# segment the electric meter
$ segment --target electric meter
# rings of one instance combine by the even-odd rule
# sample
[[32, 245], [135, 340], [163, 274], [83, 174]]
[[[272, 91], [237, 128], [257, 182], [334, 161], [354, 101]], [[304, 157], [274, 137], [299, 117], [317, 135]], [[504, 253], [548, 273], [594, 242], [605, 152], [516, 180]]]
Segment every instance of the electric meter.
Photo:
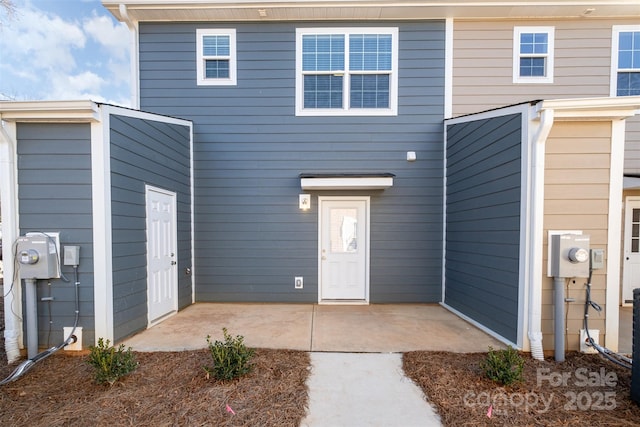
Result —
[[16, 242], [17, 246], [16, 250], [18, 255], [19, 269], [21, 279], [47, 279], [60, 277], [59, 273], [56, 240], [58, 236], [52, 236], [41, 233], [30, 233], [25, 236], [19, 237]]
[[590, 236], [586, 235], [564, 234], [562, 235], [552, 235], [550, 243], [551, 245], [551, 275], [554, 277], [564, 278], [581, 277], [589, 277], [589, 261], [590, 255], [589, 251], [590, 243]]
[[568, 256], [569, 260], [573, 263], [583, 263], [588, 261], [589, 259], [589, 252], [587, 249], [574, 247], [569, 250]]

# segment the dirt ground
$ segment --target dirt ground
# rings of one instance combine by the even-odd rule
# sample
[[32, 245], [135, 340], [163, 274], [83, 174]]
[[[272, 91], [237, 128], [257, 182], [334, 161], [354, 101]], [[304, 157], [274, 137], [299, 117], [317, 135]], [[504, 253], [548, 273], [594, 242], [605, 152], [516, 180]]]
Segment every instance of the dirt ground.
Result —
[[[256, 349], [254, 370], [246, 377], [226, 383], [205, 378], [204, 366], [212, 363], [208, 350], [149, 353], [135, 353], [140, 365], [136, 371], [111, 387], [93, 384], [91, 367], [86, 363], [86, 356], [71, 355], [60, 352], [42, 361], [17, 381], [0, 387], [0, 425], [5, 426], [202, 426], [298, 426], [304, 417], [308, 401], [306, 385], [310, 363], [307, 352]], [[640, 407], [630, 400], [630, 372], [595, 355], [568, 354], [566, 362], [559, 364], [550, 359], [540, 363], [525, 355], [525, 382], [512, 387], [502, 387], [482, 377], [479, 365], [487, 353], [461, 354], [442, 352], [409, 352], [403, 356], [404, 370], [422, 389], [437, 409], [445, 426], [640, 426]], [[5, 378], [12, 369], [4, 364], [0, 364], [0, 377]]]
[[[298, 426], [305, 415], [307, 403], [306, 382], [309, 372], [310, 359], [308, 353], [291, 351], [258, 349], [253, 359], [255, 367], [249, 375], [226, 383], [207, 378], [203, 366], [212, 364], [209, 350], [147, 353], [135, 353], [139, 364], [138, 369], [112, 386], [95, 384], [92, 379], [92, 369], [86, 362], [86, 356], [72, 356], [59, 352], [40, 362], [24, 376], [16, 381], [0, 387], [0, 425], [6, 426], [231, 426]], [[0, 371], [3, 379], [12, 371], [5, 366]]]
[[640, 426], [640, 406], [630, 400], [630, 387], [631, 371], [606, 360], [599, 356], [574, 353], [567, 354], [565, 362], [557, 363], [551, 358], [539, 362], [525, 354], [524, 382], [511, 387], [502, 387], [481, 375], [480, 363], [486, 357], [486, 353], [458, 354], [443, 352], [411, 352], [403, 355], [404, 372], [422, 388], [429, 401], [435, 405], [444, 425], [453, 426]]

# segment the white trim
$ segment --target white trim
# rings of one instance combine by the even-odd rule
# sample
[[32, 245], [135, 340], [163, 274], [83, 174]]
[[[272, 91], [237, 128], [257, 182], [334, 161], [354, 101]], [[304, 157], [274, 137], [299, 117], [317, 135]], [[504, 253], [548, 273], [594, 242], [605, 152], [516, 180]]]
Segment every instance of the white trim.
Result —
[[[318, 303], [329, 305], [364, 305], [369, 304], [370, 300], [370, 230], [371, 226], [370, 219], [370, 211], [371, 209], [370, 196], [318, 196], [318, 241], [317, 239], [318, 250], [317, 254], [318, 260]], [[322, 300], [322, 250], [321, 246], [322, 238], [322, 211], [323, 207], [322, 204], [326, 201], [365, 201], [365, 237], [366, 241], [365, 260], [365, 300]]]
[[[197, 72], [196, 79], [198, 86], [235, 86], [237, 83], [237, 65], [236, 42], [236, 28], [223, 28], [221, 29], [196, 29], [196, 68]], [[222, 57], [208, 58], [203, 55], [203, 37], [209, 35], [224, 35], [229, 36], [230, 50], [229, 57]], [[204, 64], [207, 59], [229, 59], [229, 78], [206, 78]]]
[[506, 338], [498, 334], [494, 331], [488, 328], [484, 325], [471, 318], [459, 311], [443, 302], [439, 304], [444, 308], [481, 330], [503, 343], [511, 346], [516, 349], [521, 349], [518, 344], [513, 342]]
[[[489, 0], [482, 1], [468, 0], [429, 0], [413, 1], [409, 0], [389, 1], [353, 0], [349, 1], [331, 0], [220, 0], [213, 2], [209, 0], [193, 0], [181, 2], [177, 0], [103, 0], [103, 6], [120, 19], [117, 6], [122, 3], [129, 4], [129, 14], [141, 21], [177, 21], [182, 22], [205, 21], [272, 21], [353, 20], [392, 20], [443, 19], [449, 17], [479, 19], [501, 18], [512, 19], [530, 19], [534, 13], [536, 17], [584, 19], [611, 17], [637, 17], [637, 0], [543, 0], [539, 1]], [[594, 14], [585, 15], [586, 8], [595, 8]], [[261, 16], [260, 9], [266, 11]]]
[[636, 32], [640, 32], [640, 25], [612, 25], [611, 54], [610, 83], [610, 97], [617, 97], [617, 81], [618, 67], [619, 33], [629, 31]]
[[[312, 28], [301, 27], [296, 29], [296, 44], [295, 107], [295, 116], [396, 116], [398, 112], [398, 66], [399, 32], [398, 27], [334, 27]], [[392, 53], [390, 79], [389, 108], [349, 108], [349, 77], [351, 73], [349, 65], [349, 36], [353, 34], [387, 34], [392, 36]], [[343, 108], [336, 108], [304, 109], [304, 96], [302, 62], [302, 36], [313, 34], [338, 34], [345, 35], [345, 69], [343, 73]], [[382, 71], [374, 74], [384, 74]]]
[[532, 214], [534, 210], [534, 187], [532, 181], [534, 177], [534, 167], [535, 151], [530, 137], [531, 115], [530, 108], [521, 113], [521, 159], [520, 216], [519, 259], [518, 314], [517, 345], [529, 352], [529, 339], [525, 341], [524, 336], [529, 324], [528, 314], [530, 310], [529, 303], [530, 283], [528, 279], [531, 269], [531, 240], [534, 233], [532, 226]]
[[3, 122], [0, 113], [0, 204], [2, 221], [3, 251], [4, 284], [3, 288], [4, 294], [4, 339], [7, 359], [10, 364], [20, 358], [20, 349], [24, 347], [23, 342], [22, 287], [19, 279], [14, 284], [14, 261], [13, 244], [19, 236], [19, 199], [18, 199], [16, 126], [15, 122]]
[[91, 123], [91, 147], [92, 181], [93, 238], [94, 285], [95, 345], [100, 338], [114, 342], [113, 296], [112, 242], [110, 164], [110, 117], [108, 109], [103, 109], [101, 113], [102, 121], [98, 123]]
[[444, 303], [445, 299], [446, 283], [446, 257], [447, 217], [447, 143], [448, 141], [447, 124], [446, 120], [443, 124], [444, 125], [443, 134], [443, 160], [442, 158], [443, 166], [443, 182], [442, 205], [442, 251], [441, 284], [441, 303]]
[[100, 108], [98, 104], [88, 100], [81, 100], [79, 101], [12, 101], [0, 102], [0, 114], [5, 121], [28, 122], [91, 122], [100, 120]]
[[528, 113], [527, 109], [530, 103], [519, 104], [490, 110], [478, 113], [471, 114], [453, 118], [445, 119], [445, 124], [447, 125], [463, 123], [498, 117], [500, 117], [512, 114], [522, 114], [526, 116]]
[[104, 104], [100, 106], [102, 111], [110, 115], [118, 115], [133, 118], [144, 120], [154, 121], [162, 123], [182, 125], [187, 127], [192, 128], [192, 122], [188, 120], [152, 113], [112, 105]]
[[138, 22], [133, 20], [129, 16], [127, 6], [124, 4], [119, 4], [119, 12], [123, 22], [126, 24], [130, 31], [130, 67], [131, 102], [132, 108], [140, 108], [140, 87], [139, 83], [140, 79], [139, 58], [139, 29]]
[[452, 117], [453, 91], [453, 77], [454, 37], [454, 20], [448, 17], [445, 21], [445, 65], [444, 88], [444, 118], [448, 118]]
[[304, 190], [364, 190], [385, 189], [393, 186], [393, 177], [332, 177], [320, 178], [301, 178], [301, 188]]
[[621, 284], [620, 280], [621, 266], [621, 248], [620, 241], [622, 234], [622, 226], [623, 178], [625, 135], [625, 120], [612, 121], [611, 142], [611, 152], [608, 223], [607, 250], [606, 287], [605, 302], [605, 346], [612, 351], [618, 351], [619, 309]]
[[[548, 84], [553, 83], [554, 75], [554, 36], [555, 28], [550, 26], [546, 27], [515, 26], [513, 33], [513, 83], [520, 84]], [[547, 49], [547, 54], [522, 54], [520, 51], [520, 35], [524, 33], [546, 33], [548, 38]], [[532, 57], [545, 58], [545, 76], [531, 76], [533, 77], [520, 76], [520, 57]]]
[[194, 142], [193, 124], [189, 121], [190, 137], [190, 223], [191, 231], [190, 235], [191, 241], [190, 240], [191, 256], [189, 266], [190, 270], [191, 292], [191, 302], [193, 305], [196, 301], [195, 272], [195, 232], [194, 228], [195, 222], [195, 198], [194, 194], [195, 190], [194, 165], [194, 153], [193, 140]]

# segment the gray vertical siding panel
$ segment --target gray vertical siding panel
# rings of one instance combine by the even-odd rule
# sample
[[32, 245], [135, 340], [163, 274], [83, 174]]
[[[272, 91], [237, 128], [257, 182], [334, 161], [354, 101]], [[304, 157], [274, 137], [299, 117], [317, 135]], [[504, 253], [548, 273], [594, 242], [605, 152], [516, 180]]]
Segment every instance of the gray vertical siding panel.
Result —
[[185, 274], [185, 268], [191, 267], [191, 225], [189, 127], [117, 115], [112, 115], [110, 120], [112, 217], [113, 273], [114, 317], [114, 338], [118, 340], [147, 327], [147, 275], [145, 183], [177, 193], [178, 271], [178, 304], [181, 308], [191, 303], [191, 278]]
[[[94, 341], [93, 262], [93, 247], [91, 187], [91, 133], [89, 124], [41, 124], [19, 123], [17, 127], [18, 185], [20, 234], [37, 231], [48, 232], [60, 232], [61, 253], [65, 245], [80, 245], [79, 282], [80, 310], [79, 325], [83, 327], [83, 346], [92, 345]], [[61, 279], [41, 280], [37, 282], [38, 312], [38, 334], [39, 344], [42, 348], [56, 345], [63, 341], [63, 327], [73, 326], [75, 318], [75, 291], [73, 267], [63, 266], [62, 271], [69, 281]], [[52, 302], [42, 302], [41, 297], [53, 297]], [[5, 277], [5, 292], [9, 287]]]
[[[196, 293], [198, 301], [254, 301], [315, 302], [318, 294], [317, 245], [317, 194], [347, 194], [326, 192], [313, 194], [311, 211], [302, 212], [298, 209], [299, 173], [360, 172], [390, 172], [396, 174], [395, 186], [382, 192], [356, 192], [371, 195], [371, 254], [370, 281], [372, 302], [434, 302], [440, 300], [442, 243], [442, 128], [444, 81], [444, 23], [440, 21], [410, 22], [354, 23], [349, 22], [220, 24], [212, 23], [141, 23], [140, 32], [141, 109], [185, 118], [194, 121]], [[399, 105], [396, 117], [295, 117], [295, 27], [328, 27], [376, 26], [399, 27]], [[237, 31], [237, 87], [200, 87], [196, 86], [196, 28], [232, 27]], [[305, 277], [305, 289], [294, 290], [293, 277], [301, 275]], [[417, 151], [419, 160], [413, 164], [406, 161], [406, 151]]]
[[517, 342], [519, 271], [521, 151], [521, 118], [520, 113], [506, 116], [451, 125], [447, 126], [447, 175], [445, 303], [512, 341]]

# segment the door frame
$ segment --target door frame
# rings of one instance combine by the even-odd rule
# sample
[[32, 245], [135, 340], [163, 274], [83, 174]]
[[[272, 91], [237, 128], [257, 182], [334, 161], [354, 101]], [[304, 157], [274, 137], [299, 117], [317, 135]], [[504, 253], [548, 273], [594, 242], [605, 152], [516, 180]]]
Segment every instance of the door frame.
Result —
[[[145, 216], [147, 240], [146, 246], [147, 276], [147, 329], [159, 323], [178, 312], [178, 274], [177, 263], [178, 259], [177, 246], [177, 193], [172, 191], [146, 184], [145, 187]], [[175, 297], [170, 311], [152, 320], [150, 314], [151, 299], [150, 296], [150, 282], [151, 278], [149, 257], [150, 253], [149, 246], [150, 242], [148, 207], [149, 195], [152, 191], [158, 193], [171, 197], [172, 201], [171, 224], [172, 222], [171, 239], [171, 243], [175, 256], [176, 263], [172, 266], [171, 272], [173, 285], [173, 293]]]
[[623, 223], [624, 225], [622, 238], [623, 238], [622, 269], [622, 277], [620, 293], [621, 306], [630, 306], [633, 304], [625, 302], [625, 292], [626, 280], [628, 277], [629, 272], [627, 271], [625, 259], [631, 250], [631, 227], [630, 227], [632, 215], [631, 203], [637, 203], [640, 207], [640, 196], [626, 196], [624, 202], [624, 219]]
[[[317, 254], [318, 264], [318, 303], [329, 305], [368, 305], [370, 300], [370, 209], [370, 196], [318, 196], [318, 238], [317, 242], [318, 250]], [[321, 248], [323, 225], [323, 203], [333, 201], [365, 201], [365, 244], [365, 275], [364, 280], [365, 292], [365, 296], [364, 300], [322, 300], [322, 246]]]

